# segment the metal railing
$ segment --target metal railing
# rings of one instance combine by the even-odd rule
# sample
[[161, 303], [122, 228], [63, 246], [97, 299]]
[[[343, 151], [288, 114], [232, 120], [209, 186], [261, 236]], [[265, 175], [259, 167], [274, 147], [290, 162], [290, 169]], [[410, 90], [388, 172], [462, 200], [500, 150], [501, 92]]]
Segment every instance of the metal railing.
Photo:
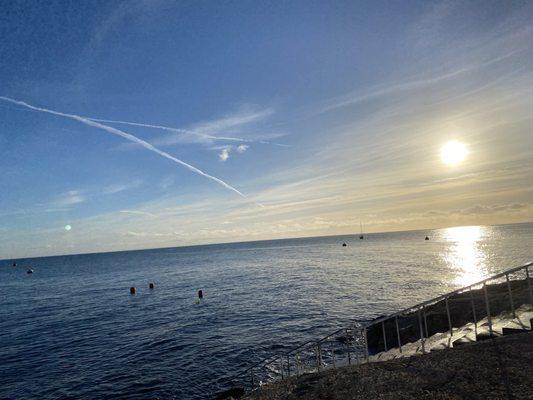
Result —
[[[478, 323], [482, 318], [487, 318], [489, 336], [495, 335], [492, 324], [492, 319], [496, 314], [510, 310], [514, 319], [517, 305], [526, 303], [533, 304], [533, 293], [530, 275], [530, 268], [533, 262], [502, 272], [470, 285], [423, 302], [387, 316], [380, 317], [364, 325], [365, 335], [373, 338], [366, 341], [367, 353], [377, 353], [395, 348], [401, 352], [404, 344], [420, 341], [422, 354], [426, 352], [424, 340], [433, 334], [447, 330], [452, 337], [455, 328], [459, 328], [469, 322], [473, 322], [475, 335], [478, 336]], [[523, 278], [511, 279], [512, 276], [516, 278], [520, 273], [524, 273]], [[490, 286], [494, 287], [490, 293]]]
[[[492, 276], [481, 281], [412, 306], [392, 314], [369, 321], [355, 320], [350, 327], [341, 328], [318, 340], [306, 342], [283, 353], [270, 356], [251, 366], [229, 379], [232, 386], [239, 386], [252, 390], [268, 382], [310, 372], [319, 372], [324, 369], [370, 361], [368, 356], [396, 348], [402, 354], [402, 347], [410, 343], [420, 341], [421, 353], [426, 353], [425, 340], [434, 333], [449, 331], [450, 337], [456, 328], [473, 321], [476, 338], [478, 334], [478, 321], [487, 317], [489, 336], [494, 334], [491, 318], [499, 312], [511, 310], [514, 319], [516, 308], [525, 303], [533, 304], [533, 293], [530, 270], [533, 262], [526, 264]], [[510, 279], [521, 273], [525, 273], [523, 279]], [[491, 299], [490, 282], [495, 283]], [[506, 290], [501, 289], [506, 285]]]
[[268, 382], [306, 373], [318, 372], [326, 368], [331, 368], [358, 363], [362, 360], [364, 342], [359, 334], [364, 326], [360, 321], [354, 321], [351, 327], [341, 328], [316, 341], [308, 341], [281, 354], [272, 355], [249, 367], [231, 378], [232, 385], [253, 389]]

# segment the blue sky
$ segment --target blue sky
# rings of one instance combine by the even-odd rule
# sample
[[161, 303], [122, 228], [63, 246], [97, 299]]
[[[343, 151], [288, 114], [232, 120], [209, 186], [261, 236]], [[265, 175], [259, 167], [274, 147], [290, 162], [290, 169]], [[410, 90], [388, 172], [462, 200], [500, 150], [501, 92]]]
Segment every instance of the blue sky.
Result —
[[[362, 220], [367, 231], [399, 230], [457, 225], [532, 221], [533, 99], [533, 3], [525, 1], [459, 2], [322, 2], [221, 2], [127, 1], [45, 2], [8, 1], [0, 3], [0, 186], [0, 258], [127, 249], [355, 232]], [[461, 165], [444, 165], [438, 156], [442, 145], [449, 140], [461, 141], [469, 152]]]

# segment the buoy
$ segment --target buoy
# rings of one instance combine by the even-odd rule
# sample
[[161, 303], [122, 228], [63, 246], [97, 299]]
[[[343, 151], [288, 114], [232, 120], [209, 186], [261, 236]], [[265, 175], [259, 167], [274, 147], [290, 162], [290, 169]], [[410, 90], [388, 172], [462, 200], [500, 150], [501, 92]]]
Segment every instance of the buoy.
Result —
[[203, 292], [200, 288], [200, 290], [198, 290], [198, 297], [199, 299], [203, 299]]
[[136, 288], [134, 287], [130, 287], [130, 294], [135, 295], [136, 293]]
[[429, 238], [427, 235], [425, 238], [426, 241], [430, 239]]
[[27, 274], [32, 274], [34, 272], [33, 269], [29, 268], [27, 271]]
[[154, 283], [149, 283], [149, 287], [150, 289], [154, 289]]
[[15, 267], [17, 266], [17, 263], [15, 262], [14, 261], [12, 266]]
[[345, 247], [348, 245], [345, 243], [343, 243], [342, 246]]

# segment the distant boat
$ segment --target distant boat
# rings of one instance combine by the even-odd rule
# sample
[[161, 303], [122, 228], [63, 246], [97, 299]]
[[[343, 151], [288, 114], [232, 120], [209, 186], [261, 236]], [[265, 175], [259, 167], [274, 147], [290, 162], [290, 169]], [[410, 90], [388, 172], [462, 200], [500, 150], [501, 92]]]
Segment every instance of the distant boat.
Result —
[[33, 269], [29, 268], [27, 271], [27, 274], [32, 274], [34, 272]]
[[362, 222], [360, 222], [360, 234], [359, 239], [362, 239], [360, 240], [364, 239], [364, 237], [362, 227]]

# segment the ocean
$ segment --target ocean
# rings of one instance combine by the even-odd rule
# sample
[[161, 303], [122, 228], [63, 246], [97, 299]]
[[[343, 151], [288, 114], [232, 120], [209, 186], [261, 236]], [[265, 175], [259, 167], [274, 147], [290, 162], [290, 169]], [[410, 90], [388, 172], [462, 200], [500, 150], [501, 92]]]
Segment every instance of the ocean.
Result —
[[[533, 260], [533, 223], [510, 225], [461, 227], [433, 230], [368, 234], [361, 241], [358, 235], [293, 239], [39, 258], [17, 260], [18, 267], [12, 267], [12, 260], [0, 260], [0, 399], [206, 399], [223, 387], [226, 378], [264, 357], [326, 334], [357, 319], [368, 319], [395, 311]], [[198, 304], [196, 292], [203, 289], [204, 299]], [[130, 286], [137, 287], [137, 295], [129, 295]], [[29, 265], [35, 270], [33, 274], [25, 273]], [[152, 291], [148, 286], [150, 281], [156, 285]]]

